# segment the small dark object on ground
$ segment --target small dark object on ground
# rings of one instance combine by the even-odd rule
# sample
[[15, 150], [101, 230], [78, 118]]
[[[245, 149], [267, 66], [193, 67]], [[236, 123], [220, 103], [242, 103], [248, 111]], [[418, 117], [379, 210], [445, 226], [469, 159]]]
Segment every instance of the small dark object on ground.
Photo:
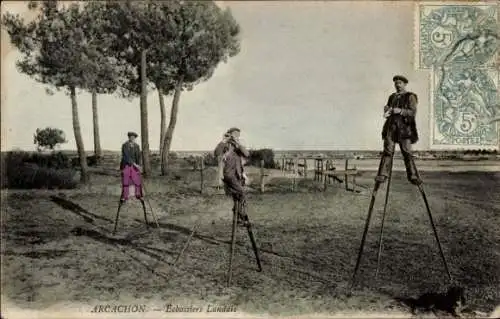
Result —
[[432, 311], [437, 317], [436, 311], [444, 311], [458, 318], [461, 312], [461, 311], [465, 306], [466, 302], [465, 295], [465, 290], [461, 287], [454, 286], [448, 289], [447, 293], [426, 293], [417, 298], [395, 298], [395, 300], [409, 307], [410, 307], [412, 314], [416, 314], [417, 311], [426, 312]]

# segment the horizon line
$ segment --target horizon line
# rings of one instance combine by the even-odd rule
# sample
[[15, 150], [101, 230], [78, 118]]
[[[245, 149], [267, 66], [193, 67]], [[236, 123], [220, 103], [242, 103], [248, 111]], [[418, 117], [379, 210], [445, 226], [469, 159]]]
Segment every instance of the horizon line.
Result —
[[[374, 149], [281, 149], [267, 148], [249, 148], [249, 150], [253, 150], [270, 149], [275, 152], [381, 152], [384, 150]], [[412, 152], [455, 152], [478, 151], [487, 151], [494, 152], [499, 150], [495, 148], [491, 148], [483, 147], [484, 148], [461, 149], [416, 149]], [[211, 152], [214, 150], [205, 149], [207, 150], [171, 150], [168, 152], [188, 153]], [[11, 148], [6, 150], [1, 150], [2, 153], [7, 152], [14, 152], [18, 151], [29, 152], [37, 152], [39, 151], [35, 148], [31, 150]], [[61, 152], [78, 152], [78, 149], [55, 149], [52, 151]], [[102, 149], [101, 151], [102, 153], [111, 152], [120, 152], [121, 150]], [[156, 149], [150, 149], [150, 153], [159, 153], [160, 150]], [[94, 153], [94, 150], [85, 150], [85, 153]], [[394, 152], [401, 152], [398, 148]], [[44, 151], [50, 151], [49, 149]]]

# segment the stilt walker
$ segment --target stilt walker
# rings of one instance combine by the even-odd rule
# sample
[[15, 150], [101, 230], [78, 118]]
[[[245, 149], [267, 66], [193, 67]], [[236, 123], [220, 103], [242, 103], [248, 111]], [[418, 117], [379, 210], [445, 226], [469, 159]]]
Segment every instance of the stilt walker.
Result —
[[247, 213], [247, 207], [246, 196], [244, 188], [247, 179], [243, 169], [245, 159], [249, 157], [249, 152], [239, 141], [240, 129], [236, 128], [230, 128], [224, 135], [223, 139], [216, 147], [214, 152], [215, 158], [222, 158], [222, 178], [224, 185], [226, 194], [231, 196], [233, 200], [233, 215], [229, 264], [227, 282], [230, 286], [232, 278], [233, 264], [236, 242], [237, 224], [246, 227], [256, 258], [259, 271], [262, 270], [259, 253], [252, 229], [252, 226]]
[[409, 81], [403, 76], [396, 75], [393, 79], [396, 88], [396, 92], [391, 95], [384, 109], [384, 116], [386, 119], [382, 133], [382, 137], [384, 141], [384, 151], [380, 163], [370, 203], [363, 233], [352, 280], [351, 289], [354, 287], [361, 260], [368, 231], [375, 201], [380, 185], [388, 179], [378, 246], [376, 277], [378, 276], [381, 258], [384, 226], [388, 202], [392, 176], [395, 145], [399, 144], [404, 160], [408, 179], [411, 183], [417, 186], [423, 198], [434, 235], [446, 272], [450, 281], [452, 281], [452, 277], [445, 257], [442, 248], [423, 186], [411, 152], [411, 144], [418, 142], [418, 133], [416, 127], [415, 120], [417, 101], [417, 95], [404, 89]]
[[[147, 216], [147, 211], [143, 191], [144, 187], [140, 172], [140, 164], [142, 160], [141, 152], [139, 146], [135, 141], [138, 135], [134, 132], [128, 132], [128, 141], [122, 145], [122, 158], [120, 163], [120, 167], [122, 175], [122, 189], [114, 226], [113, 235], [116, 234], [120, 211], [122, 207], [128, 199], [129, 195], [129, 188], [132, 184], [134, 186], [135, 196], [141, 203], [143, 210], [146, 226], [149, 227], [149, 224]], [[158, 228], [159, 226], [158, 221], [149, 201], [148, 202], [152, 214]]]
[[[226, 194], [232, 196], [233, 202], [233, 214], [231, 238], [229, 263], [229, 267], [227, 277], [227, 284], [230, 285], [232, 280], [233, 264], [236, 241], [236, 234], [238, 225], [246, 227], [256, 259], [259, 271], [262, 271], [261, 263], [258, 249], [247, 212], [246, 197], [244, 190], [244, 186], [246, 181], [246, 176], [243, 171], [243, 159], [249, 156], [248, 152], [238, 141], [240, 130], [236, 128], [231, 128], [226, 133], [223, 140], [218, 144], [214, 152], [216, 158], [221, 158], [223, 163], [223, 176], [222, 180], [224, 185]], [[189, 243], [199, 225], [200, 219], [194, 226], [188, 239], [174, 262], [175, 265], [189, 245]]]

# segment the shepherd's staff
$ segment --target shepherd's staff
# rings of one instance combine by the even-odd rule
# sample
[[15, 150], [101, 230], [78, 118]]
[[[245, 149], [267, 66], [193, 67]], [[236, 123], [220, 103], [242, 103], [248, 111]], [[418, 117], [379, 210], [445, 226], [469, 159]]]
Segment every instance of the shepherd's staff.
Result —
[[172, 267], [175, 267], [176, 264], [185, 251], [188, 247], [191, 240], [194, 235], [194, 234], [201, 223], [201, 218], [199, 218], [191, 230], [190, 236], [188, 238], [184, 246], [175, 260], [172, 265]]
[[[144, 197], [148, 204], [152, 214], [154, 220], [156, 224], [157, 228], [161, 228], [160, 227], [157, 216], [153, 209], [149, 199], [147, 198], [149, 197], [144, 196]], [[146, 188], [144, 180], [143, 181], [142, 186], [146, 194], [147, 193], [148, 195], [148, 192]]]

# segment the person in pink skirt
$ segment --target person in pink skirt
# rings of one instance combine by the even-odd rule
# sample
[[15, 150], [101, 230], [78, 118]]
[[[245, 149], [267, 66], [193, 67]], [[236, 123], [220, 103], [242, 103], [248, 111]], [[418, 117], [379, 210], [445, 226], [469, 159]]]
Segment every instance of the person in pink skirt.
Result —
[[129, 196], [129, 186], [134, 185], [135, 190], [135, 197], [143, 202], [142, 182], [141, 177], [141, 151], [139, 145], [135, 141], [138, 135], [134, 132], [128, 132], [128, 141], [122, 145], [122, 156], [120, 164], [120, 169], [122, 173], [122, 192], [120, 201], [123, 202], [127, 201]]

